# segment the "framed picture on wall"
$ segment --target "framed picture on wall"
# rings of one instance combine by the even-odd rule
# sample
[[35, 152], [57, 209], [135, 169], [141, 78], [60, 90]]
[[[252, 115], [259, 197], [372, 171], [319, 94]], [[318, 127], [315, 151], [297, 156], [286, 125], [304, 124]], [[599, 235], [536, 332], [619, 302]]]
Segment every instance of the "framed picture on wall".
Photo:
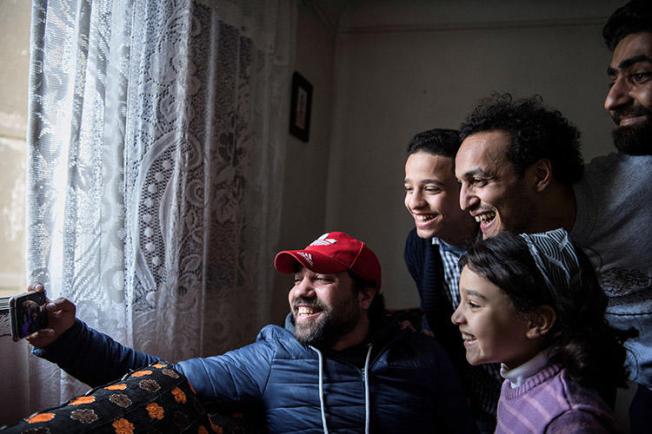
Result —
[[313, 86], [301, 75], [297, 72], [294, 72], [292, 78], [291, 104], [290, 121], [290, 133], [305, 142], [309, 141], [310, 124], [311, 116], [311, 110]]

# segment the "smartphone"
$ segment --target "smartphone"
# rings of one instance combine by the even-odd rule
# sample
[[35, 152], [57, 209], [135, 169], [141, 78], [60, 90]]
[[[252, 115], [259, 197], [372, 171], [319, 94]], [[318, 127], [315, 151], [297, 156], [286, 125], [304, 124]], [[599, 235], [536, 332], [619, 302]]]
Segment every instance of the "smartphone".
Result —
[[39, 330], [47, 327], [47, 313], [45, 309], [46, 299], [45, 292], [29, 292], [10, 298], [10, 315], [13, 341], [17, 341], [26, 337]]

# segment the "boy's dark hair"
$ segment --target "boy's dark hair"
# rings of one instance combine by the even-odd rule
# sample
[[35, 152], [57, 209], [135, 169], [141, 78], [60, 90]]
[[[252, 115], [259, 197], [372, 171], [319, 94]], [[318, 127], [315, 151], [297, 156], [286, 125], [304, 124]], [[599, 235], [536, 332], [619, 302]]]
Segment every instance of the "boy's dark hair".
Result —
[[605, 318], [607, 298], [600, 287], [594, 271], [586, 255], [574, 244], [580, 267], [568, 287], [551, 288], [547, 285], [532, 256], [525, 241], [520, 236], [505, 231], [492, 238], [481, 240], [474, 244], [460, 262], [498, 287], [508, 295], [517, 311], [525, 313], [532, 312], [538, 307], [545, 305], [552, 307], [556, 314], [556, 320], [548, 335], [548, 344], [553, 354], [551, 361], [565, 367], [570, 377], [582, 385], [595, 389], [608, 401], [615, 397], [615, 388], [625, 386], [627, 378], [627, 370], [624, 365], [626, 353], [623, 343], [633, 332], [623, 332], [610, 327]]
[[562, 184], [571, 185], [581, 178], [583, 171], [583, 161], [580, 150], [579, 132], [558, 110], [550, 110], [543, 105], [542, 98], [537, 95], [527, 98], [514, 100], [509, 92], [502, 94], [495, 94], [481, 102], [466, 119], [460, 129], [462, 141], [473, 134], [484, 132], [502, 130], [510, 135], [510, 144], [507, 151], [507, 158], [514, 166], [517, 174], [522, 175], [528, 167], [541, 159], [551, 160], [553, 175]]
[[602, 33], [605, 43], [612, 52], [620, 41], [629, 34], [644, 32], [652, 32], [652, 2], [649, 0], [632, 0], [625, 5], [617, 9], [610, 17], [604, 27]]
[[411, 155], [417, 152], [422, 151], [435, 155], [440, 155], [445, 157], [454, 158], [460, 146], [460, 140], [458, 131], [450, 129], [441, 129], [437, 128], [421, 132], [415, 135], [409, 143], [407, 147], [407, 156]]

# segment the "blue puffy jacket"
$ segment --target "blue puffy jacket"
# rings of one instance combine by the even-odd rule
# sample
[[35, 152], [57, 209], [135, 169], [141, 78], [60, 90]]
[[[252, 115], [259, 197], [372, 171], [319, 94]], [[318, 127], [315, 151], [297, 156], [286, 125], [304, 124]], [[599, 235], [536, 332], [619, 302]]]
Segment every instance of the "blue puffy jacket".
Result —
[[[175, 367], [184, 374], [202, 399], [256, 403], [264, 408], [268, 430], [272, 433], [322, 432], [355, 433], [367, 432], [388, 433], [463, 433], [476, 432], [455, 373], [445, 353], [433, 339], [413, 332], [400, 330], [396, 324], [386, 324], [362, 350], [366, 368], [360, 368], [333, 353], [324, 354], [316, 348], [298, 343], [293, 334], [293, 325], [290, 317], [285, 328], [269, 325], [263, 328], [254, 343], [218, 356], [190, 359], [178, 363]], [[54, 362], [75, 377], [92, 386], [100, 385], [120, 377], [130, 369], [138, 369], [159, 359], [123, 346], [109, 337], [90, 328], [78, 320], [73, 327], [46, 349], [34, 349], [35, 354]]]

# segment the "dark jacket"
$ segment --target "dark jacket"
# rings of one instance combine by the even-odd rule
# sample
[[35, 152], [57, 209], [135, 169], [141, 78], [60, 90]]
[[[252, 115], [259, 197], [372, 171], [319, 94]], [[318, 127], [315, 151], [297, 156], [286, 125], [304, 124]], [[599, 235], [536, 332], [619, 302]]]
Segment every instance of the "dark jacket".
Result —
[[420, 296], [421, 306], [426, 325], [433, 333], [436, 339], [446, 351], [462, 379], [466, 387], [473, 411], [477, 411], [491, 415], [495, 415], [502, 381], [498, 364], [478, 366], [470, 366], [466, 360], [466, 353], [458, 327], [452, 323], [451, 316], [456, 306], [452, 305], [445, 292], [444, 281], [444, 272], [438, 245], [433, 245], [431, 238], [425, 240], [417, 236], [416, 229], [412, 229], [406, 238], [404, 254], [405, 263], [416, 284]]
[[[286, 329], [271, 324], [263, 328], [254, 343], [218, 356], [190, 359], [178, 363], [175, 368], [184, 373], [202, 400], [217, 400], [259, 405], [263, 407], [268, 430], [273, 433], [324, 432], [324, 422], [329, 432], [358, 433], [365, 431], [365, 420], [368, 414], [370, 432], [403, 433], [476, 432], [467, 409], [460, 384], [446, 355], [434, 340], [416, 333], [401, 330], [393, 323], [384, 326], [362, 350], [363, 362], [367, 359], [367, 369], [356, 367], [351, 352], [324, 353], [313, 347], [303, 345], [294, 338], [292, 321], [286, 321]], [[35, 349], [33, 353], [56, 363], [72, 375], [94, 387], [119, 377], [129, 370], [146, 366], [159, 359], [123, 346], [78, 320], [58, 341], [44, 349]]]
[[[416, 229], [412, 229], [405, 240], [404, 259], [409, 272], [416, 284], [419, 293], [421, 308], [425, 321], [424, 325], [432, 332], [437, 340], [444, 348], [456, 366], [466, 366], [466, 356], [460, 333], [457, 326], [451, 322], [451, 318], [456, 306], [452, 306], [445, 292], [444, 283], [444, 273], [438, 245], [433, 245], [432, 238], [425, 239], [417, 236]], [[430, 257], [431, 263], [426, 262]]]

